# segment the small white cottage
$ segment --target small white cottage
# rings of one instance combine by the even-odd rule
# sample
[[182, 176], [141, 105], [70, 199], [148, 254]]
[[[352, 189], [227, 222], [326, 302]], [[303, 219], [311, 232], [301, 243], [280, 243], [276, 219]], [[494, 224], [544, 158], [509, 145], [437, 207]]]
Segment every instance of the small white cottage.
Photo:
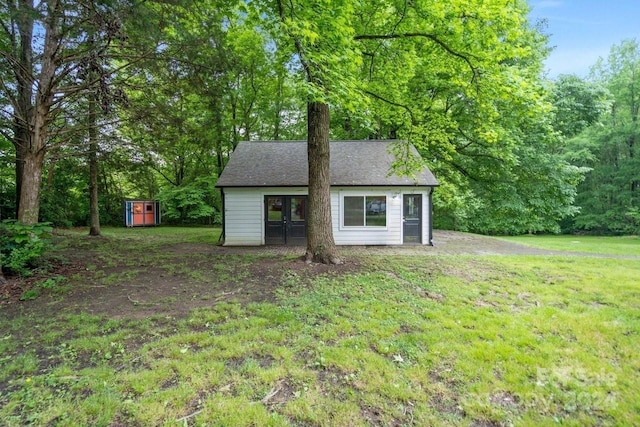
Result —
[[[331, 141], [331, 205], [334, 239], [337, 245], [375, 245], [432, 244], [432, 192], [439, 182], [426, 167], [412, 177], [393, 175], [392, 165], [396, 160], [394, 147], [407, 142], [384, 140], [367, 140], [363, 141]], [[273, 141], [268, 142], [242, 142], [238, 144], [216, 185], [222, 191], [223, 213], [223, 238], [225, 246], [274, 245], [306, 245], [307, 226], [308, 170], [306, 141]], [[409, 151], [417, 156], [414, 146], [409, 146]]]

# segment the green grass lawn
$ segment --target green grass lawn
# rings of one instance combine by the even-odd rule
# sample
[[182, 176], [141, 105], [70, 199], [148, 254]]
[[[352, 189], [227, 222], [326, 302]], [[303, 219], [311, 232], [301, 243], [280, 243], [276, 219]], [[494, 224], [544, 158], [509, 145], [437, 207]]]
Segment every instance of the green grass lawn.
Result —
[[640, 256], [640, 237], [636, 236], [624, 236], [620, 237], [602, 236], [549, 235], [540, 236], [530, 235], [501, 237], [499, 239], [520, 243], [534, 247], [545, 249], [565, 251], [593, 253], [600, 254]]
[[[200, 243], [217, 244], [222, 230], [218, 227], [181, 227], [159, 226], [157, 227], [102, 227], [101, 232], [102, 236], [113, 239], [114, 243], [144, 242], [145, 246], [152, 244], [191, 243]], [[74, 229], [56, 229], [56, 234], [77, 239], [81, 239], [87, 237], [87, 229], [79, 228]], [[61, 244], [72, 243], [74, 241], [62, 241]]]
[[[285, 425], [417, 425], [640, 425], [640, 261], [633, 260], [548, 256], [400, 256], [353, 259], [363, 267], [339, 274], [330, 272], [307, 277], [292, 271], [283, 271], [276, 300], [247, 303], [226, 299], [195, 309], [181, 319], [163, 314], [141, 317], [107, 317], [62, 309], [53, 315], [45, 309], [53, 297], [44, 294], [36, 301], [44, 310], [0, 311], [0, 418], [6, 426], [37, 425]], [[105, 244], [112, 251], [134, 241], [143, 246], [144, 257], [161, 256], [150, 249], [172, 242], [179, 236], [198, 244], [214, 242], [210, 233], [157, 228], [134, 234], [109, 229]], [[59, 244], [69, 247], [78, 236], [72, 233]], [[234, 255], [227, 263], [241, 263], [248, 260]], [[237, 279], [239, 286], [260, 286]]]

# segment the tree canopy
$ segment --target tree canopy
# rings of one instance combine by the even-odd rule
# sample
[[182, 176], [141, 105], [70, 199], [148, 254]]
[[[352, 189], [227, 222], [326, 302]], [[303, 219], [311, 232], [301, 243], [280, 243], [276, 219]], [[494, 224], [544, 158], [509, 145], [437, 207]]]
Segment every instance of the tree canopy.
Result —
[[[585, 111], [577, 113], [591, 125], [574, 134], [567, 144], [566, 153], [573, 161], [590, 169], [584, 181], [578, 188], [577, 205], [581, 207], [581, 211], [568, 226], [567, 229], [601, 233], [628, 234], [638, 234], [640, 230], [640, 158], [638, 151], [638, 143], [640, 136], [638, 117], [640, 106], [640, 47], [637, 40], [625, 40], [619, 45], [612, 47], [609, 56], [601, 59], [592, 69], [591, 77], [580, 92], [578, 99], [587, 99]], [[599, 100], [600, 107], [594, 108], [593, 98]], [[596, 111], [603, 111], [595, 120]], [[596, 97], [593, 88], [597, 88]]]
[[138, 2], [107, 0], [89, 2], [6, 0], [1, 3], [0, 60], [0, 160], [6, 166], [0, 174], [0, 213], [27, 223], [50, 221], [58, 225], [82, 225], [90, 223], [89, 189], [102, 222], [120, 224], [124, 198], [160, 198], [166, 222], [214, 224], [220, 221], [221, 200], [213, 185], [239, 140], [306, 139], [320, 132], [315, 140], [381, 138], [406, 140], [418, 148], [420, 159], [399, 157], [396, 172], [409, 175], [424, 164], [434, 171], [442, 185], [435, 193], [435, 226], [487, 233], [556, 232], [560, 231], [637, 232], [639, 226], [637, 133], [638, 97], [638, 42], [624, 41], [596, 65], [589, 80], [567, 75], [550, 82], [543, 74], [542, 63], [549, 50], [543, 29], [529, 22], [526, 0], [403, 1], [301, 0]]

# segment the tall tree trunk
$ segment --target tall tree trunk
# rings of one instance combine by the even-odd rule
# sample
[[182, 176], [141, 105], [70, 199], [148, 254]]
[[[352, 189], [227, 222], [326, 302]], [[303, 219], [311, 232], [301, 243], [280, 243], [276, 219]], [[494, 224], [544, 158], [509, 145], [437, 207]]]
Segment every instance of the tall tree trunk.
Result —
[[27, 128], [26, 128], [20, 124], [16, 124], [14, 134], [14, 138], [13, 142], [15, 149], [15, 180], [16, 184], [15, 203], [15, 215], [18, 216], [19, 211], [22, 186], [22, 178], [24, 174], [24, 163], [28, 145], [28, 141], [30, 136]]
[[55, 0], [48, 1], [49, 11], [48, 18], [43, 23], [45, 32], [42, 58], [37, 80], [37, 93], [35, 107], [31, 109], [32, 113], [30, 117], [28, 139], [25, 149], [18, 215], [18, 221], [24, 224], [34, 224], [38, 222], [40, 203], [40, 194], [44, 161], [47, 146], [48, 126], [49, 117], [54, 98], [54, 81], [57, 57], [60, 48], [58, 31], [55, 25], [58, 12], [59, 2]]
[[34, 22], [33, 15], [33, 0], [21, 0], [17, 5], [16, 15], [20, 44], [18, 57], [20, 66], [14, 68], [17, 85], [17, 104], [15, 113], [13, 146], [15, 147], [16, 159], [15, 178], [16, 176], [15, 213], [18, 216], [24, 165], [24, 160], [31, 136], [29, 126], [33, 108], [32, 100], [33, 92], [33, 84], [31, 78], [33, 67], [33, 55], [32, 42]]
[[[29, 140], [25, 147], [23, 155], [22, 176], [17, 220], [24, 224], [34, 224], [38, 222], [40, 205], [40, 197], [43, 169], [46, 150], [47, 134], [47, 120], [50, 110], [52, 95], [47, 95], [41, 101], [37, 103], [32, 116], [31, 131], [29, 135]], [[43, 66], [43, 74], [47, 68]]]
[[97, 134], [97, 101], [96, 97], [93, 93], [89, 99], [88, 114], [89, 154], [88, 152], [89, 164], [90, 220], [90, 225], [89, 236], [100, 236], [101, 232], [100, 227], [98, 181], [98, 162], [97, 153], [98, 149]]
[[[222, 112], [220, 108], [221, 102], [218, 96], [213, 97], [212, 109], [215, 135], [214, 136], [214, 141], [216, 154], [217, 174], [218, 178], [221, 175], [224, 168], [223, 147], [223, 121]], [[235, 121], [234, 123], [234, 136], [235, 134]]]
[[38, 150], [28, 150], [24, 159], [24, 166], [22, 180], [20, 201], [18, 215], [18, 221], [24, 224], [33, 224], [38, 223], [40, 203], [40, 193], [45, 150], [42, 148]]
[[307, 251], [305, 257], [308, 262], [314, 261], [329, 264], [337, 264], [342, 263], [337, 256], [337, 251], [333, 236], [331, 212], [330, 179], [330, 149], [329, 136], [330, 114], [328, 104], [320, 102], [308, 102], [308, 141], [307, 145], [309, 173], [309, 201]]

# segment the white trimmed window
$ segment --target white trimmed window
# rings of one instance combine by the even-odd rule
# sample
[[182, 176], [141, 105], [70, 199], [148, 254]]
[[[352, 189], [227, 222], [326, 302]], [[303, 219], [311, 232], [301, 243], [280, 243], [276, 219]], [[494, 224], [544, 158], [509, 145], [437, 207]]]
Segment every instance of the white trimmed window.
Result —
[[375, 196], [344, 196], [343, 201], [343, 227], [386, 227], [387, 223], [387, 215], [386, 211], [387, 205], [387, 198], [383, 195]]

